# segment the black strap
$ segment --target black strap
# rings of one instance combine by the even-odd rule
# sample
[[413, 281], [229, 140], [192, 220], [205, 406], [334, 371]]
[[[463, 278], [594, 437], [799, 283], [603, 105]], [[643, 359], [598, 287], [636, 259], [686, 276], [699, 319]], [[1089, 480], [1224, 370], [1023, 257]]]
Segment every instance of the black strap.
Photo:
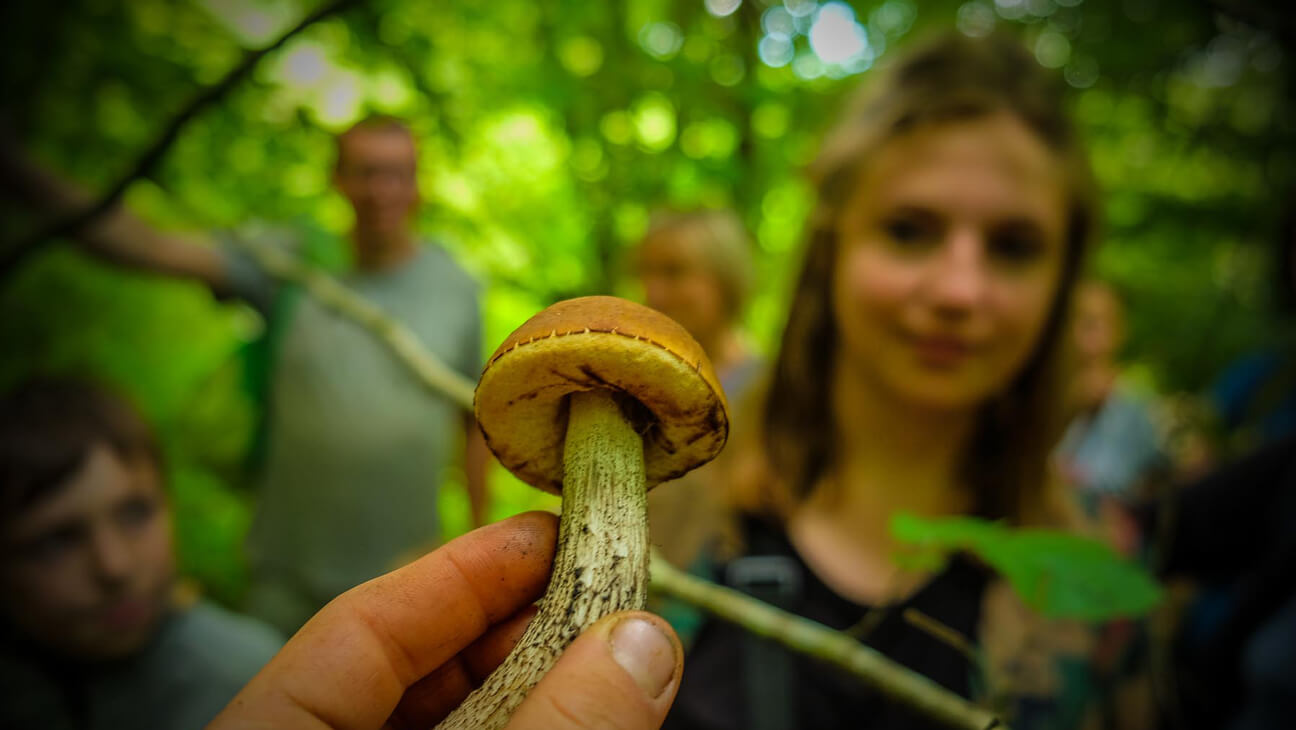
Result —
[[[742, 677], [746, 696], [747, 726], [750, 730], [796, 730], [793, 659], [785, 648], [749, 632], [744, 634]], [[799, 563], [789, 555], [778, 554], [777, 538], [758, 528], [748, 531], [749, 555], [733, 560], [726, 568], [724, 578], [726, 584], [761, 601], [782, 609], [791, 609], [800, 601], [803, 588], [803, 577]]]

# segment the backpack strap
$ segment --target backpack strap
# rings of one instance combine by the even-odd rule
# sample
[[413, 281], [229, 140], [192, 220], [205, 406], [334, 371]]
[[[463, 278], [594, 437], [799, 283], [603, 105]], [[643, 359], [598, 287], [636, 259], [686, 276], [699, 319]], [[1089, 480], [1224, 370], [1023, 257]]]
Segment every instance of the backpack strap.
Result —
[[299, 286], [285, 282], [276, 290], [261, 336], [243, 349], [244, 385], [254, 404], [254, 423], [244, 467], [248, 474], [256, 474], [263, 468], [268, 454], [269, 442], [268, 437], [273, 375], [282, 349], [282, 344], [291, 322], [293, 312], [303, 293]]
[[[792, 657], [786, 649], [767, 639], [745, 631], [742, 648], [743, 662], [742, 673], [747, 712], [747, 727], [753, 730], [792, 730], [797, 727], [795, 708], [795, 677]], [[797, 560], [786, 554], [778, 538], [763, 525], [753, 524], [748, 520], [744, 526], [748, 541], [748, 554], [729, 562], [724, 573], [724, 583], [763, 602], [785, 610], [791, 609], [801, 602], [804, 581], [801, 568]]]

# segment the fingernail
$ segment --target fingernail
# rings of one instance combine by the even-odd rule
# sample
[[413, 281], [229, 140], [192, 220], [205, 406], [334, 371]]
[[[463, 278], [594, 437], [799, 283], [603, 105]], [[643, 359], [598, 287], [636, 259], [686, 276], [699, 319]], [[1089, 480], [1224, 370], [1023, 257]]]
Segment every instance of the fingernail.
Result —
[[635, 618], [627, 618], [618, 623], [610, 634], [612, 653], [615, 661], [628, 672], [647, 695], [654, 699], [662, 694], [674, 676], [676, 666], [675, 645], [657, 626], [646, 620]]

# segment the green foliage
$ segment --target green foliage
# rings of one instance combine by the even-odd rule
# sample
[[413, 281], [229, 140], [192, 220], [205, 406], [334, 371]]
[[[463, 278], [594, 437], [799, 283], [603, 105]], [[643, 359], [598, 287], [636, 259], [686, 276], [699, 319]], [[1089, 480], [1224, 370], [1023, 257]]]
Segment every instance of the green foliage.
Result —
[[892, 517], [891, 526], [892, 535], [914, 550], [904, 556], [911, 564], [931, 568], [953, 552], [966, 551], [983, 560], [1009, 581], [1017, 593], [1027, 604], [1047, 617], [1097, 621], [1145, 614], [1160, 601], [1161, 591], [1156, 582], [1139, 567], [1121, 558], [1108, 545], [1093, 539], [1047, 529], [1012, 529], [999, 524], [968, 517], [925, 519], [905, 512]]
[[177, 557], [183, 574], [197, 582], [214, 599], [232, 605], [239, 605], [247, 580], [246, 562], [242, 559], [242, 541], [250, 526], [251, 511], [247, 494], [230, 490], [228, 483], [203, 470], [187, 465], [171, 469], [168, 474], [175, 523]]
[[[154, 174], [130, 187], [125, 202], [135, 213], [165, 230], [215, 229], [248, 222], [310, 219], [326, 232], [345, 234], [351, 211], [330, 188], [331, 135], [369, 109], [404, 115], [420, 137], [424, 209], [418, 222], [486, 283], [484, 345], [488, 351], [533, 312], [558, 298], [590, 293], [639, 294], [622, 263], [655, 207], [731, 204], [755, 233], [760, 289], [746, 317], [747, 330], [766, 351], [775, 347], [811, 194], [800, 172], [846, 95], [872, 72], [826, 68], [797, 35], [791, 62], [775, 67], [760, 58], [766, 12], [780, 3], [746, 0], [728, 17], [714, 17], [701, 0], [593, 3], [570, 0], [496, 0], [490, 3], [373, 0], [308, 30], [267, 58], [242, 85], [187, 126]], [[1103, 0], [994, 3], [987, 0], [859, 0], [851, 4], [881, 65], [903, 44], [935, 30], [996, 27], [1019, 35], [1074, 86], [1075, 114], [1091, 146], [1110, 220], [1096, 267], [1130, 293], [1130, 356], [1152, 387], [1198, 392], [1234, 356], [1273, 337], [1275, 327], [1266, 315], [1267, 248], [1296, 170], [1290, 21], [1265, 15], [1266, 3], [1192, 4]], [[32, 371], [88, 373], [120, 385], [138, 400], [167, 443], [179, 505], [184, 568], [223, 596], [237, 594], [237, 546], [249, 501], [240, 493], [208, 509], [215, 488], [237, 489], [252, 407], [238, 385], [238, 354], [260, 331], [254, 316], [238, 304], [217, 302], [195, 286], [125, 273], [53, 245], [0, 286], [0, 387]], [[316, 4], [259, 0], [72, 0], [59, 3], [9, 3], [0, 26], [0, 98], [8, 100], [4, 121], [42, 161], [96, 191], [123, 173], [184, 103], [231, 68], [245, 50], [269, 42]], [[496, 515], [536, 506], [534, 492], [497, 472]], [[19, 205], [0, 216], [1, 245], [23, 237], [38, 221]], [[451, 536], [467, 526], [461, 508], [446, 509]]]

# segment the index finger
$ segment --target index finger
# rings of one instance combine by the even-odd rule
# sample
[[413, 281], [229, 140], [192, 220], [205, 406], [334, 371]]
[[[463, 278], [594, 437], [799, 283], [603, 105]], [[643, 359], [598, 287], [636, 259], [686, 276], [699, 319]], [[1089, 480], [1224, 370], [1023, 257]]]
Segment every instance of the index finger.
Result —
[[533, 511], [468, 533], [411, 564], [344, 593], [320, 611], [240, 693], [212, 726], [379, 728], [391, 714], [407, 687], [456, 655], [491, 626], [538, 599], [547, 583], [556, 541], [557, 520], [554, 515]]

